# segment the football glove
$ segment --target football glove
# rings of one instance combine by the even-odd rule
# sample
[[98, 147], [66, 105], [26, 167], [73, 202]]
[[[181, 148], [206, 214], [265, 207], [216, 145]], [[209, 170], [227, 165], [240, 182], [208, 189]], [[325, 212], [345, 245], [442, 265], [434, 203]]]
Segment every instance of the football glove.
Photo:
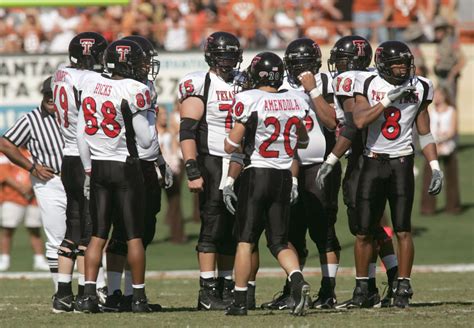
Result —
[[330, 164], [324, 161], [318, 171], [316, 178], [316, 184], [318, 188], [322, 190], [324, 188], [325, 180], [330, 173], [331, 173], [333, 169], [333, 165]]
[[165, 189], [168, 189], [172, 187], [173, 185], [173, 172], [170, 166], [166, 163], [165, 163], [159, 167], [161, 175], [162, 175], [164, 181], [164, 185]]
[[223, 191], [223, 200], [228, 211], [233, 215], [234, 215], [236, 211], [233, 202], [237, 203], [238, 198], [233, 189], [234, 179], [230, 177], [227, 177], [226, 185], [224, 186]]
[[404, 86], [400, 86], [387, 92], [386, 96], [390, 101], [390, 103], [392, 103], [408, 93], [413, 92], [415, 91], [416, 87], [411, 85], [408, 85]]
[[298, 197], [298, 179], [295, 177], [293, 177], [292, 180], [292, 187], [290, 197], [290, 204], [292, 205], [296, 204]]
[[88, 200], [90, 199], [90, 176], [86, 174], [85, 177], [83, 188], [84, 197]]
[[432, 176], [430, 184], [428, 189], [428, 193], [432, 195], [436, 195], [439, 194], [442, 188], [443, 182], [443, 172], [439, 170], [433, 170], [432, 172]]

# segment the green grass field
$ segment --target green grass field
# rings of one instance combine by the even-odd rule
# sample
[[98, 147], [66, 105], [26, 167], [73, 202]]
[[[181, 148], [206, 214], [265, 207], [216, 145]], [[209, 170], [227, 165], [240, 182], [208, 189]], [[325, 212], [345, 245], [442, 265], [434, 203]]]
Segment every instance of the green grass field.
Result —
[[[218, 312], [204, 313], [194, 311], [198, 287], [195, 279], [185, 279], [147, 280], [148, 296], [152, 302], [158, 302], [167, 307], [163, 313], [142, 315], [118, 314], [85, 315], [79, 314], [54, 315], [50, 313], [51, 282], [47, 280], [0, 280], [0, 327], [47, 326], [85, 326], [102, 325], [127, 326], [134, 325], [145, 326], [208, 327], [213, 326], [290, 327], [335, 326], [376, 326], [385, 325], [430, 327], [474, 326], [474, 277], [472, 273], [418, 273], [413, 275], [414, 298], [412, 307], [406, 310], [386, 309], [323, 312], [311, 310], [305, 318], [294, 318], [284, 312], [254, 311], [246, 318], [229, 318]], [[419, 216], [420, 175], [417, 179], [417, 189], [412, 221], [416, 247], [415, 264], [439, 264], [474, 263], [474, 173], [474, 136], [462, 136], [459, 154], [459, 162], [462, 202], [464, 210], [461, 215], [453, 216], [442, 213], [445, 190], [439, 197], [438, 208], [440, 213], [430, 217]], [[183, 197], [183, 206], [186, 217], [186, 231], [190, 240], [181, 246], [168, 243], [168, 227], [163, 224], [163, 213], [166, 209], [165, 203], [160, 214], [155, 241], [150, 247], [147, 255], [148, 269], [157, 270], [198, 269], [194, 250], [199, 226], [191, 221], [191, 195], [185, 190]], [[353, 267], [353, 238], [348, 231], [345, 210], [341, 196], [337, 227], [338, 236], [343, 249], [341, 253], [341, 267]], [[15, 239], [11, 271], [31, 271], [32, 257], [24, 229], [20, 229]], [[257, 303], [271, 299], [272, 295], [281, 288], [282, 278], [262, 278], [258, 280]], [[340, 302], [351, 296], [353, 285], [353, 277], [340, 275], [336, 291]], [[274, 267], [278, 265], [266, 249], [264, 240], [261, 242], [261, 267]], [[311, 254], [306, 266], [318, 267], [317, 251], [313, 243], [307, 243]], [[315, 293], [318, 289], [320, 277], [308, 277]], [[422, 160], [418, 155], [417, 167], [422, 168]], [[385, 278], [380, 275], [379, 288], [384, 288], [380, 283]]]

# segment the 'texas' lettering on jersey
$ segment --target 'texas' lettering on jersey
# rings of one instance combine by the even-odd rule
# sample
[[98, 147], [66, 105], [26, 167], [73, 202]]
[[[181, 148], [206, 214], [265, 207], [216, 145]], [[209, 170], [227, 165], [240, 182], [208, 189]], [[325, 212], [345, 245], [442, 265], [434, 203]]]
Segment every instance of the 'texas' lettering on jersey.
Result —
[[234, 97], [235, 92], [234, 91], [230, 91], [226, 90], [227, 91], [222, 91], [216, 90], [217, 100], [220, 101], [231, 101], [235, 98]]
[[[399, 104], [411, 104], [418, 103], [419, 101], [419, 95], [418, 90], [414, 92], [409, 94], [398, 101]], [[383, 92], [372, 90], [372, 100], [377, 101], [381, 101], [384, 97], [386, 93], [387, 92]]]
[[264, 103], [264, 110], [267, 111], [280, 111], [297, 110], [301, 110], [301, 109], [296, 99], [266, 99]]

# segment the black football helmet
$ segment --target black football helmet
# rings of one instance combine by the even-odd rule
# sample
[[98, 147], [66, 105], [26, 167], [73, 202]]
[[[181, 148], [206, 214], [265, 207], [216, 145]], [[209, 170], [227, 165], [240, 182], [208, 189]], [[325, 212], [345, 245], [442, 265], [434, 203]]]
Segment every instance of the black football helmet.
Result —
[[255, 56], [252, 60], [251, 64], [247, 70], [248, 72], [249, 84], [248, 82], [250, 88], [257, 88], [263, 86], [269, 86], [273, 87], [277, 89], [282, 85], [284, 76], [284, 65], [282, 59], [277, 55], [271, 52], [261, 52]]
[[293, 86], [298, 86], [301, 84], [298, 79], [298, 76], [305, 71], [311, 71], [314, 75], [318, 73], [321, 66], [321, 50], [317, 43], [308, 38], [300, 38], [291, 42], [286, 49], [284, 58], [284, 62], [287, 73], [288, 82]]
[[108, 47], [106, 51], [105, 58], [106, 67], [108, 72], [121, 76], [125, 78], [130, 78], [142, 82], [146, 79], [148, 72], [147, 58], [145, 53], [138, 43], [134, 42], [135, 41], [121, 39], [113, 42]]
[[364, 38], [360, 36], [356, 36], [352, 35], [343, 37], [338, 40], [330, 52], [330, 57], [328, 60], [328, 68], [333, 77], [343, 72], [353, 70], [367, 70], [372, 60], [372, 49], [369, 42]]
[[148, 80], [153, 81], [155, 80], [159, 72], [160, 66], [160, 62], [158, 59], [158, 54], [152, 44], [147, 38], [137, 35], [133, 35], [122, 38], [125, 40], [130, 40], [135, 42], [139, 44], [145, 53], [149, 67], [148, 76], [147, 75]]
[[205, 51], [205, 59], [208, 65], [212, 68], [216, 68], [220, 70], [224, 73], [229, 73], [242, 62], [242, 50], [238, 38], [231, 33], [223, 32], [214, 32], [207, 38], [204, 51]]
[[[406, 81], [414, 77], [415, 73], [414, 57], [409, 48], [405, 43], [398, 41], [388, 41], [380, 44], [376, 50], [375, 55], [375, 64], [380, 76], [389, 83], [395, 85], [401, 85]], [[399, 74], [395, 74], [392, 69], [392, 65], [399, 65], [402, 64], [405, 66], [405, 70], [400, 71]]]
[[102, 72], [104, 68], [103, 57], [108, 44], [104, 37], [100, 34], [95, 32], [85, 32], [77, 34], [70, 42], [68, 50], [69, 54], [69, 58], [72, 66], [78, 68]]

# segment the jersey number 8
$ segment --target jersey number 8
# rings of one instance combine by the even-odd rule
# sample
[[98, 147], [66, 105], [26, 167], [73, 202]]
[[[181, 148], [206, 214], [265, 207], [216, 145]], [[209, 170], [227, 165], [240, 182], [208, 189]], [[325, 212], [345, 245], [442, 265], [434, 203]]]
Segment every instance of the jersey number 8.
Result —
[[389, 107], [384, 110], [385, 121], [381, 127], [382, 134], [386, 139], [391, 140], [398, 138], [401, 132], [401, 128], [399, 122], [401, 118], [401, 112], [399, 108], [393, 107]]

